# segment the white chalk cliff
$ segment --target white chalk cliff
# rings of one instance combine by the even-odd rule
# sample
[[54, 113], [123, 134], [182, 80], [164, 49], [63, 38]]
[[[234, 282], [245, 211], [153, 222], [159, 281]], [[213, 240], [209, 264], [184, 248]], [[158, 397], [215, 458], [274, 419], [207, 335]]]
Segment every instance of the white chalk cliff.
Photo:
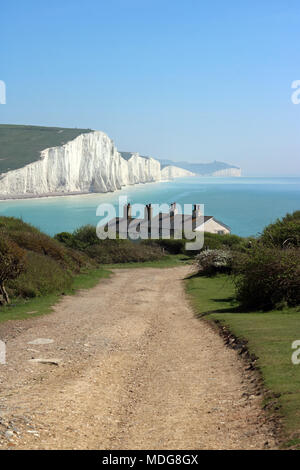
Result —
[[[19, 169], [10, 171], [0, 175], [0, 198], [31, 196], [39, 196], [55, 194], [66, 194], [115, 191], [127, 185], [159, 181], [165, 177], [166, 168], [161, 171], [160, 162], [152, 158], [145, 158], [136, 153], [126, 160], [120, 155], [111, 139], [104, 133], [100, 131], [94, 131], [79, 136], [62, 146], [45, 149], [41, 153], [40, 159]], [[171, 169], [172, 177], [181, 176], [187, 176], [186, 171], [179, 169]]]
[[229, 168], [227, 169], [219, 170], [212, 173], [212, 177], [213, 176], [219, 177], [217, 176], [224, 177], [238, 177], [242, 176], [242, 170], [239, 168]]
[[187, 170], [171, 165], [168, 166], [164, 167], [161, 171], [161, 178], [164, 179], [171, 179], [179, 177], [186, 177], [197, 176], [193, 173]]

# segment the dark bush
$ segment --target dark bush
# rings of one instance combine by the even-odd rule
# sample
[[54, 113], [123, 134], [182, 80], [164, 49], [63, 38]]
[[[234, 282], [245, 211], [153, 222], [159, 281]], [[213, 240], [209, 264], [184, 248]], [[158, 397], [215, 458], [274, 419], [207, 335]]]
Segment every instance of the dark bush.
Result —
[[245, 251], [251, 244], [253, 242], [251, 238], [245, 238], [232, 234], [217, 234], [205, 232], [204, 235], [204, 243], [203, 250], [211, 249], [212, 250], [218, 250], [223, 249], [239, 251]]
[[71, 234], [67, 232], [63, 232], [55, 236], [56, 240], [66, 245], [70, 249], [77, 250], [76, 253], [81, 252], [94, 262], [101, 264], [107, 264], [133, 262], [141, 262], [158, 260], [163, 256], [162, 249], [158, 246], [154, 244], [146, 244], [138, 242], [132, 242], [131, 240], [115, 239], [100, 240], [97, 236], [95, 226], [88, 225], [78, 229]]
[[[64, 291], [70, 287], [74, 275], [80, 272], [84, 269], [94, 267], [96, 263], [84, 253], [73, 249], [65, 244], [48, 236], [29, 224], [23, 222], [22, 220], [11, 217], [0, 217], [0, 244], [7, 240], [11, 249], [10, 260], [17, 259], [21, 253], [23, 257], [22, 265], [25, 269], [19, 270], [6, 281], [7, 293], [14, 297], [20, 297], [29, 298], [56, 292], [59, 293]], [[3, 258], [0, 264], [0, 270], [5, 268], [5, 260]], [[6, 295], [4, 291], [2, 298]], [[0, 247], [0, 252], [4, 249]]]
[[71, 287], [73, 277], [71, 271], [64, 269], [61, 265], [50, 258], [40, 254], [32, 252], [28, 252], [26, 257], [27, 265], [26, 270], [18, 277], [8, 283], [8, 287], [11, 294], [15, 297], [19, 296], [24, 298], [29, 297], [36, 297], [49, 294], [56, 292], [62, 292], [70, 287]]
[[85, 249], [85, 253], [100, 264], [124, 263], [129, 262], [140, 262], [153, 261], [161, 259], [163, 255], [161, 249], [155, 246], [149, 246], [136, 242], [135, 243], [129, 240], [112, 240], [108, 239], [106, 240], [98, 240], [98, 243]]
[[182, 239], [177, 239], [171, 238], [169, 239], [147, 240], [142, 241], [142, 245], [148, 246], [159, 247], [164, 250], [169, 254], [177, 255], [178, 254], [185, 254], [185, 248], [186, 240]]
[[254, 308], [266, 310], [278, 307], [279, 305], [286, 304], [289, 306], [295, 306], [300, 304], [300, 250], [295, 248], [281, 249], [257, 245], [252, 249], [250, 254], [245, 254], [241, 253], [235, 256], [234, 265], [235, 278], [237, 291], [237, 298], [243, 307], [248, 308]]
[[17, 218], [13, 217], [8, 217], [0, 216], [0, 228], [1, 232], [13, 233], [14, 232], [23, 232], [24, 230], [34, 232], [34, 233], [38, 232], [38, 229], [31, 225], [27, 223], [24, 223], [22, 219]]
[[25, 251], [12, 241], [2, 232], [0, 234], [0, 305], [6, 304], [10, 301], [8, 293], [6, 289], [6, 283], [19, 277], [21, 273], [25, 270], [26, 264], [26, 255]]
[[79, 257], [80, 253], [76, 254], [73, 250], [54, 239], [38, 231], [32, 232], [24, 230], [23, 232], [13, 232], [9, 233], [10, 238], [21, 247], [26, 250], [42, 255], [46, 256], [60, 263], [64, 268], [69, 269], [75, 272], [78, 272], [84, 264], [88, 266], [89, 261], [83, 254]]
[[259, 240], [266, 246], [272, 247], [285, 248], [293, 246], [296, 247], [300, 247], [300, 211], [297, 211], [292, 214], [288, 214], [284, 217], [282, 219], [278, 219], [275, 223], [271, 224], [265, 228]]
[[62, 232], [56, 235], [55, 235], [54, 239], [61, 243], [64, 243], [65, 245], [72, 246], [73, 244], [73, 236], [71, 233], [67, 232]]
[[100, 241], [97, 235], [95, 227], [91, 225], [88, 225], [81, 227], [73, 232], [72, 236], [75, 244], [74, 248], [79, 248], [81, 247], [83, 249], [89, 246], [95, 245], [96, 244]]

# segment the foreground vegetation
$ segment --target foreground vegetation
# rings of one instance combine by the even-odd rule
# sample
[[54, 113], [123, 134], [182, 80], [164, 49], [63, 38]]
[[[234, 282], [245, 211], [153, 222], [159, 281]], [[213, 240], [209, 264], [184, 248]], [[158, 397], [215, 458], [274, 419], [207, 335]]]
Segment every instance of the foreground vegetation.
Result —
[[263, 313], [259, 311], [244, 311], [239, 308], [238, 303], [234, 300], [235, 292], [235, 287], [232, 277], [223, 274], [214, 277], [196, 276], [192, 277], [186, 281], [186, 288], [196, 312], [200, 316], [209, 321], [218, 322], [222, 325], [226, 325], [235, 336], [242, 340], [246, 340], [249, 351], [258, 357], [257, 366], [261, 372], [266, 389], [272, 392], [266, 395], [264, 404], [272, 404], [271, 410], [276, 413], [281, 419], [283, 427], [283, 446], [300, 446], [300, 365], [293, 365], [291, 359], [293, 351], [291, 347], [294, 340], [300, 339], [300, 324], [299, 320], [300, 310], [296, 308], [286, 308], [282, 310], [273, 310]]
[[205, 250], [197, 256], [197, 262], [199, 275], [213, 275], [223, 272], [233, 273], [236, 287], [235, 296], [244, 309], [253, 309], [269, 310], [300, 305], [300, 210], [292, 214], [288, 214], [283, 218], [266, 227], [261, 236], [257, 239], [248, 240], [248, 245], [238, 244], [230, 247], [223, 244], [222, 248]]
[[95, 227], [91, 225], [86, 225], [74, 231], [73, 233], [65, 232], [60, 233], [55, 236], [55, 240], [64, 246], [68, 248], [79, 252], [91, 259], [98, 264], [127, 263], [147, 262], [160, 260], [163, 256], [162, 249], [158, 246], [154, 246], [147, 244], [135, 242], [125, 239], [112, 239], [100, 240], [97, 236]]
[[[1, 283], [5, 284], [5, 289], [9, 297], [24, 299], [44, 296], [56, 293], [61, 294], [71, 288], [75, 276], [97, 267], [93, 260], [82, 253], [66, 247], [29, 224], [25, 224], [22, 220], [11, 217], [0, 217], [1, 262], [0, 273]], [[2, 297], [1, 302], [6, 301]], [[14, 274], [18, 270], [17, 276]]]
[[227, 327], [244, 345], [246, 341], [249, 352], [258, 358], [256, 364], [261, 372], [265, 387], [268, 392], [265, 396], [264, 405], [281, 418], [283, 433], [283, 446], [300, 448], [300, 366], [292, 363], [292, 343], [300, 339], [300, 210], [266, 227], [259, 238], [229, 246], [225, 244], [221, 246], [212, 245], [196, 256], [196, 274], [188, 279], [186, 287], [198, 316]]
[[[205, 234], [205, 245], [196, 258], [197, 273], [187, 280], [187, 290], [198, 315], [227, 326], [235, 336], [247, 342], [249, 351], [258, 357], [257, 364], [262, 374], [266, 388], [271, 391], [265, 401], [266, 406], [271, 403], [281, 417], [285, 435], [285, 446], [300, 446], [300, 383], [299, 366], [292, 364], [292, 343], [300, 338], [300, 211], [287, 216], [266, 228], [259, 239], [243, 238], [232, 235]], [[71, 233], [63, 232], [52, 238], [19, 219], [0, 217], [0, 302], [5, 303], [11, 297], [12, 303], [1, 308], [0, 320], [29, 318], [50, 312], [52, 306], [62, 294], [73, 294], [77, 289], [93, 287], [101, 278], [109, 276], [111, 268], [149, 267], [164, 268], [190, 263], [196, 253], [185, 251], [185, 240], [152, 240], [138, 243], [127, 240], [98, 240], [94, 226], [85, 226]]]
[[156, 262], [164, 259], [166, 264], [171, 264], [171, 260], [163, 253], [161, 248], [135, 243], [128, 240], [106, 240], [102, 241], [97, 238], [95, 227], [89, 226], [82, 227], [71, 234], [66, 233], [60, 234], [53, 238], [48, 236], [29, 224], [25, 223], [21, 220], [11, 217], [0, 217], [0, 304], [8, 303], [9, 298], [22, 299], [37, 298], [54, 294], [63, 294], [70, 290], [76, 280], [82, 276], [108, 264], [127, 263]]
[[[171, 266], [195, 257], [195, 252], [185, 252], [185, 240], [148, 240], [140, 242], [133, 242], [129, 240], [99, 240], [94, 226], [87, 225], [76, 230], [72, 233], [65, 232], [57, 234], [53, 239], [20, 219], [0, 217], [0, 304], [8, 303], [10, 297], [28, 299], [54, 294], [62, 294], [72, 286], [75, 277], [82, 273], [107, 265], [123, 265], [131, 262], [137, 267], [140, 262], [145, 266]], [[218, 273], [233, 274], [235, 283], [235, 297], [244, 309], [276, 309], [300, 305], [300, 251], [299, 244], [300, 222], [300, 211], [278, 221], [265, 229], [260, 239], [243, 238], [233, 235], [205, 234], [205, 245], [196, 258], [199, 274], [212, 276]]]
[[56, 303], [61, 295], [71, 294], [78, 289], [93, 287], [101, 278], [106, 277], [111, 273], [108, 269], [122, 267], [155, 267], [160, 268], [176, 266], [189, 261], [189, 257], [183, 254], [172, 255], [161, 247], [157, 245], [134, 243], [128, 240], [108, 240], [100, 241], [96, 235], [95, 227], [89, 226], [82, 227], [71, 234], [67, 233], [59, 234], [54, 238], [48, 236], [29, 224], [12, 217], [0, 217], [0, 302], [1, 306], [0, 322], [9, 319], [20, 319], [50, 312], [52, 305]]

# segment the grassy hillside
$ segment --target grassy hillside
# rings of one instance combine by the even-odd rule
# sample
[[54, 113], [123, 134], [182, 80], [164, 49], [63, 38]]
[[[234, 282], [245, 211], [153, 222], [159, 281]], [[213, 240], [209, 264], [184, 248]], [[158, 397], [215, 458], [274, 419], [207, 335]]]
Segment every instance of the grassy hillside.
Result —
[[[12, 319], [22, 319], [49, 313], [62, 294], [71, 294], [79, 289], [93, 287], [102, 278], [109, 277], [111, 267], [158, 267], [162, 268], [174, 266], [190, 261], [183, 254], [175, 255], [163, 254], [160, 247], [134, 243], [128, 240], [107, 240], [101, 241], [97, 238], [95, 227], [87, 226], [80, 228], [72, 234], [64, 232], [53, 238], [43, 233], [33, 226], [13, 217], [0, 217], [0, 239], [13, 245], [14, 254], [20, 250], [24, 259], [23, 268], [16, 278], [5, 279], [5, 287], [11, 302], [0, 307], [0, 323]], [[0, 259], [3, 254], [3, 244], [0, 243]], [[0, 282], [3, 269], [0, 262]], [[7, 257], [4, 261], [7, 265]]]
[[[27, 300], [52, 295], [59, 295], [72, 289], [80, 278], [80, 286], [87, 277], [98, 279], [104, 264], [121, 263], [136, 263], [161, 261], [164, 257], [167, 264], [172, 262], [162, 252], [161, 248], [131, 242], [130, 240], [99, 240], [94, 226], [85, 226], [77, 230], [72, 234], [64, 232], [53, 238], [45, 234], [33, 226], [24, 222], [20, 219], [0, 216], [0, 241], [4, 240], [4, 245], [0, 243], [0, 255], [6, 253], [5, 244], [10, 243], [14, 256], [20, 251], [23, 260], [21, 273], [12, 278], [5, 278], [5, 285], [9, 298], [13, 299], [13, 303], [17, 300]], [[7, 256], [2, 261], [6, 264], [0, 265], [0, 275], [8, 261]]]
[[28, 126], [18, 125], [8, 125], [0, 124], [0, 173], [20, 168], [39, 159], [41, 150], [51, 147], [60, 146], [73, 139], [83, 133], [91, 132], [91, 129], [73, 129], [54, 127]]
[[0, 217], [0, 235], [1, 239], [7, 239], [25, 252], [26, 269], [22, 274], [15, 279], [8, 281], [6, 285], [9, 295], [13, 298], [31, 298], [38, 297], [55, 293], [63, 293], [67, 289], [71, 287], [75, 276], [87, 270], [96, 268], [96, 263], [86, 255], [69, 248], [43, 233], [34, 227], [18, 219], [11, 217]]

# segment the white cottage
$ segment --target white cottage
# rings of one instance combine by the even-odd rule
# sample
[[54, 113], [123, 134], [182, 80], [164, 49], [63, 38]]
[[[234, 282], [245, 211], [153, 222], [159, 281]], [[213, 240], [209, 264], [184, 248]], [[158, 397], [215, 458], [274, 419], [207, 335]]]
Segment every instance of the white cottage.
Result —
[[152, 205], [148, 204], [145, 209], [145, 214], [144, 219], [133, 218], [131, 215], [131, 205], [129, 204], [124, 206], [124, 210], [123, 217], [118, 217], [111, 220], [107, 226], [108, 230], [115, 227], [118, 234], [128, 235], [128, 226], [134, 224], [137, 232], [140, 231], [149, 234], [149, 239], [154, 232], [162, 238], [168, 238], [176, 233], [186, 231], [201, 231], [218, 234], [230, 234], [232, 229], [212, 216], [201, 216], [201, 205], [194, 205], [192, 215], [179, 214], [174, 202], [170, 207], [169, 213], [160, 213], [154, 217]]

